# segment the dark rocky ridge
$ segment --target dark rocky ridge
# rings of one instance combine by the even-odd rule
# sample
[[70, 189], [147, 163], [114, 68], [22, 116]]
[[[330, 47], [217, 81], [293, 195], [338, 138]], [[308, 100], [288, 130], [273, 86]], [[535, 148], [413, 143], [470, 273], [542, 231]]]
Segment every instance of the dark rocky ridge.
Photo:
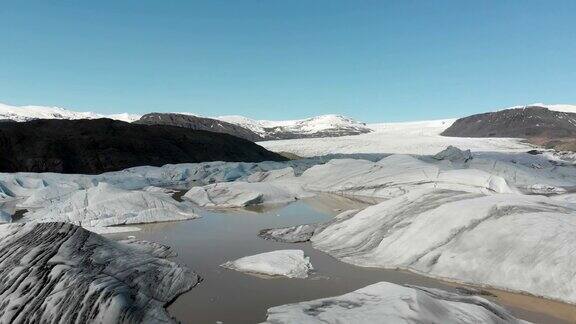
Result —
[[576, 137], [576, 113], [570, 113], [553, 111], [543, 107], [535, 106], [528, 106], [524, 108], [511, 109], [493, 112], [478, 114], [459, 119], [442, 133], [443, 136], [460, 137], [500, 137], [523, 138], [533, 138], [538, 137], [551, 139], [552, 138], [565, 138]]
[[140, 125], [106, 119], [92, 120], [37, 120], [19, 123], [0, 123], [0, 172], [48, 172], [92, 174], [118, 170], [141, 165], [160, 166], [166, 164], [212, 161], [236, 161], [241, 162], [282, 161], [287, 159], [249, 141], [226, 134], [194, 130], [174, 126], [154, 125]]
[[263, 138], [257, 134], [246, 128], [230, 123], [214, 119], [183, 114], [171, 113], [151, 113], [142, 116], [139, 120], [135, 121], [136, 124], [157, 125], [168, 125], [182, 127], [197, 130], [201, 130], [228, 134], [248, 140], [253, 142], [263, 140]]

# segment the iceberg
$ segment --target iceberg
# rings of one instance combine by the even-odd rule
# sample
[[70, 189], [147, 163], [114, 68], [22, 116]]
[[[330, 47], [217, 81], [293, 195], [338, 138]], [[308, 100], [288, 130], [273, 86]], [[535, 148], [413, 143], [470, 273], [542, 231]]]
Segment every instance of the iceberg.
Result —
[[276, 251], [268, 252], [241, 258], [234, 261], [227, 262], [221, 265], [222, 267], [251, 274], [269, 276], [282, 276], [290, 278], [307, 278], [309, 273], [313, 268], [308, 257], [305, 256], [303, 250], [278, 250]]

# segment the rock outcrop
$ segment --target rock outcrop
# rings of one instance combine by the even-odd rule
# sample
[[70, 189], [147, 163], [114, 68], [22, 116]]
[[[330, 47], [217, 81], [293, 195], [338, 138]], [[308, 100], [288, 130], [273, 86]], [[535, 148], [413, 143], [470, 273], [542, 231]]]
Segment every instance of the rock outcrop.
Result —
[[444, 136], [457, 137], [499, 137], [522, 138], [544, 137], [545, 138], [557, 138], [576, 137], [576, 113], [563, 112], [550, 110], [544, 107], [536, 106], [527, 106], [523, 108], [510, 109], [493, 112], [478, 114], [458, 119], [448, 128], [440, 134]]
[[38, 120], [22, 123], [0, 123], [0, 172], [49, 172], [94, 174], [145, 165], [157, 166], [180, 163], [214, 161], [256, 162], [265, 161], [285, 161], [284, 157], [269, 151], [249, 141], [226, 134], [192, 130], [179, 127], [159, 125], [154, 126], [133, 124], [107, 119], [93, 120]]
[[143, 115], [139, 120], [133, 122], [137, 124], [154, 125], [167, 125], [188, 128], [194, 130], [200, 130], [227, 134], [255, 142], [263, 139], [261, 136], [248, 129], [238, 125], [215, 119], [184, 114], [172, 113], [152, 113]]

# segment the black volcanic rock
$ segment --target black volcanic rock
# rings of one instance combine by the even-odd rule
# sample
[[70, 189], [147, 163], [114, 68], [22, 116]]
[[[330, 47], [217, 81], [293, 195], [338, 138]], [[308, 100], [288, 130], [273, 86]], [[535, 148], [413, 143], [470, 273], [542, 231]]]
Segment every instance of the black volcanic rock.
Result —
[[459, 119], [442, 133], [443, 136], [460, 137], [496, 137], [529, 138], [539, 137], [548, 138], [563, 138], [576, 136], [576, 113], [570, 113], [553, 111], [543, 107], [535, 106], [528, 106], [524, 108], [511, 109], [494, 112], [479, 114]]
[[93, 120], [37, 120], [19, 123], [0, 123], [0, 172], [50, 172], [91, 174], [119, 170], [135, 166], [147, 165], [156, 166], [179, 163], [213, 161], [231, 161], [256, 162], [269, 160], [274, 161], [282, 161], [286, 159], [249, 141], [226, 134], [192, 130], [180, 127], [159, 125], [141, 125], [105, 119]]
[[201, 130], [213, 132], [229, 134], [238, 137], [246, 139], [255, 142], [263, 139], [259, 135], [246, 128], [230, 123], [214, 119], [183, 114], [171, 113], [151, 113], [142, 116], [139, 120], [135, 121], [136, 124], [157, 125], [168, 125], [182, 127], [197, 130]]

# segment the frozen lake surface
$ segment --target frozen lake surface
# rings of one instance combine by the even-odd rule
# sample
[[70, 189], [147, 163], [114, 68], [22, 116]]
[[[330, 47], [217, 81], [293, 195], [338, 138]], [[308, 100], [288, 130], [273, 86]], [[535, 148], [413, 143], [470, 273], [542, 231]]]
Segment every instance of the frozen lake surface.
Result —
[[[359, 267], [341, 262], [324, 253], [312, 248], [310, 243], [282, 243], [260, 239], [257, 235], [261, 229], [289, 226], [326, 221], [343, 210], [365, 207], [364, 203], [327, 195], [266, 210], [200, 211], [201, 218], [187, 221], [142, 225], [140, 232], [106, 235], [115, 238], [126, 238], [129, 234], [141, 239], [169, 245], [178, 253], [177, 262], [185, 264], [201, 275], [204, 280], [200, 285], [178, 298], [168, 308], [169, 313], [181, 322], [215, 323], [219, 321], [225, 323], [257, 323], [266, 320], [266, 310], [274, 306], [344, 294], [377, 282], [384, 281], [400, 284], [408, 284], [454, 291], [458, 285], [401, 271]], [[309, 258], [315, 270], [308, 279], [294, 279], [284, 278], [264, 279], [219, 267], [225, 262], [254, 254], [283, 249], [302, 249]], [[483, 296], [507, 307], [516, 317], [539, 323], [573, 323], [576, 319], [576, 306], [546, 300], [534, 297], [493, 290], [487, 290], [496, 297]]]

